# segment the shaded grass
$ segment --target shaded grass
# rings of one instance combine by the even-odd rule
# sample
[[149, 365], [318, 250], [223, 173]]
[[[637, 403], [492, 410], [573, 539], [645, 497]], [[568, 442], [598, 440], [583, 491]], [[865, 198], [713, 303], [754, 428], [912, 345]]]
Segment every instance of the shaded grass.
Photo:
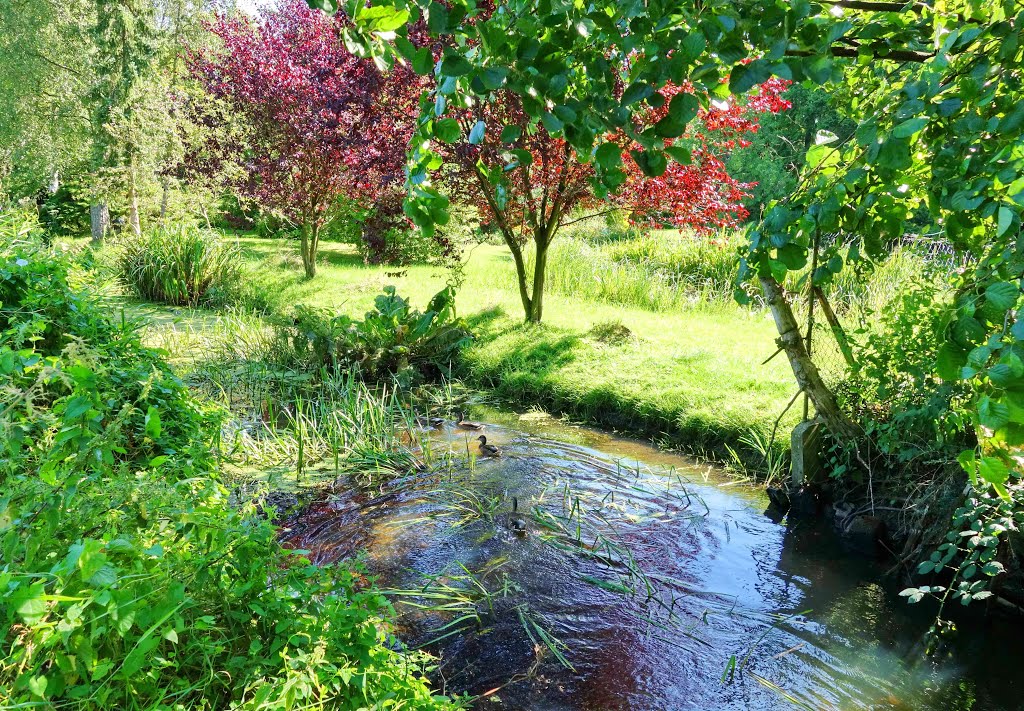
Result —
[[[459, 314], [466, 318], [477, 339], [464, 353], [460, 374], [471, 385], [492, 389], [500, 398], [513, 405], [540, 405], [554, 413], [568, 415], [594, 424], [644, 434], [689, 451], [727, 460], [726, 443], [751, 460], [757, 455], [739, 440], [750, 431], [768, 431], [796, 389], [787, 363], [780, 357], [763, 366], [761, 362], [774, 352], [775, 327], [767, 312], [747, 309], [725, 302], [703, 304], [699, 310], [681, 308], [662, 312], [574, 298], [553, 291], [546, 298], [544, 325], [524, 326], [518, 296], [510, 286], [513, 266], [505, 248], [482, 244], [471, 251], [457, 299]], [[363, 265], [347, 245], [323, 244], [319, 276], [307, 281], [292, 263], [298, 251], [292, 242], [241, 237], [240, 244], [247, 262], [267, 278], [281, 309], [298, 303], [324, 307], [358, 317], [371, 307], [374, 297], [389, 283], [414, 302], [423, 302], [444, 285], [450, 274], [436, 267], [416, 266], [401, 269]], [[594, 326], [620, 321], [634, 336], [612, 345], [587, 335]], [[791, 412], [785, 423], [795, 422], [796, 414]]]

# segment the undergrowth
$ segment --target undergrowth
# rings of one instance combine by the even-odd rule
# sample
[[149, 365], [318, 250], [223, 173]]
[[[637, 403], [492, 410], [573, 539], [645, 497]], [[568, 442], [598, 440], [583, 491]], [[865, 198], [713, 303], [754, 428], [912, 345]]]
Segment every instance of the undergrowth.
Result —
[[69, 257], [43, 248], [28, 223], [0, 218], [0, 428], [0, 706], [101, 709], [208, 708], [266, 709], [399, 707], [430, 708], [450, 706], [449, 700], [432, 695], [424, 679], [428, 658], [394, 651], [387, 622], [393, 613], [385, 598], [367, 584], [358, 562], [318, 567], [282, 547], [254, 502], [232, 507], [214, 458], [223, 412], [197, 399], [168, 366], [161, 353], [142, 344], [136, 323], [110, 320], [98, 305], [68, 286]]

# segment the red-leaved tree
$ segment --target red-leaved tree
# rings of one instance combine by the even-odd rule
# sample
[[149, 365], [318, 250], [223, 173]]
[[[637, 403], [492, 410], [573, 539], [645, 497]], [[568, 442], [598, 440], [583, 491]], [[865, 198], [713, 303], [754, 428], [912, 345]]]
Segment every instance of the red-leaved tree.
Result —
[[[330, 18], [299, 0], [284, 0], [276, 8], [264, 11], [255, 19], [220, 16], [208, 27], [220, 40], [220, 50], [195, 52], [188, 59], [192, 74], [226, 109], [209, 116], [224, 116], [241, 128], [245, 138], [220, 141], [206, 153], [231, 160], [237, 167], [234, 188], [300, 227], [303, 265], [308, 278], [315, 275], [317, 250], [322, 228], [334, 217], [341, 195], [372, 209], [372, 225], [382, 229], [403, 221], [400, 196], [404, 182], [405, 153], [418, 111], [417, 104], [422, 80], [405, 65], [384, 74], [368, 59], [360, 59], [347, 50], [338, 31], [343, 17]], [[207, 157], [205, 164], [214, 167], [220, 162]]]
[[[594, 164], [581, 162], [565, 139], [551, 136], [542, 123], [533, 128], [516, 95], [498, 91], [495, 100], [448, 119], [456, 121], [467, 139], [450, 146], [446, 155], [455, 169], [456, 190], [469, 196], [478, 206], [483, 217], [500, 231], [513, 256], [526, 320], [539, 323], [543, 313], [544, 279], [548, 249], [560, 227], [614, 210], [624, 210], [632, 222], [659, 227], [687, 228], [700, 234], [735, 225], [748, 214], [743, 206], [749, 185], [737, 181], [726, 172], [724, 159], [732, 148], [748, 144], [745, 136], [757, 130], [759, 113], [784, 111], [789, 105], [781, 96], [789, 82], [773, 79], [760, 86], [744, 103], [713, 103], [704, 110], [686, 86], [662, 89], [663, 105], [642, 115], [634, 134], [661, 125], [667, 149], [688, 162], [669, 161], [659, 177], [649, 177], [635, 160], [637, 144], [624, 134], [608, 137], [593, 159], [618, 173], [621, 187], [610, 196], [600, 197], [593, 192]], [[672, 130], [669, 108], [676, 99], [691, 106], [695, 119], [687, 130]], [[533, 275], [528, 275], [524, 248], [532, 241], [534, 245]]]

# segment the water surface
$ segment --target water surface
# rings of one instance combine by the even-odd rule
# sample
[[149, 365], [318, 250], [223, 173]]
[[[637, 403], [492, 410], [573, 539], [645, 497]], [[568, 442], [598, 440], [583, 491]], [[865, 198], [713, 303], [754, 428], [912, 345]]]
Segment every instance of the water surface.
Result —
[[[720, 471], [639, 443], [530, 416], [516, 422], [506, 417], [503, 424], [488, 424], [484, 433], [503, 450], [500, 459], [475, 459], [477, 433], [446, 426], [432, 434], [433, 470], [370, 491], [348, 486], [316, 503], [290, 522], [286, 538], [318, 562], [329, 562], [364, 550], [381, 587], [393, 589], [404, 644], [425, 647], [441, 658], [436, 682], [445, 692], [484, 695], [478, 706], [523, 709], [1019, 709], [1024, 688], [1016, 672], [1021, 661], [1020, 626], [977, 619], [939, 659], [923, 659], [919, 641], [930, 621], [930, 608], [909, 606], [898, 595], [897, 582], [883, 576], [888, 564], [848, 556], [827, 530], [769, 519], [763, 492], [728, 480]], [[509, 529], [513, 496], [530, 530], [524, 538]]]

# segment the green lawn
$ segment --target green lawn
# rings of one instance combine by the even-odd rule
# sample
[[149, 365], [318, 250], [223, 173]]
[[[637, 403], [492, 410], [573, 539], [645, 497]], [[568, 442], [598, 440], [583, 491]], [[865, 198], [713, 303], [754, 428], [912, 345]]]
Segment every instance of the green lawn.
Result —
[[[547, 294], [544, 326], [524, 326], [510, 257], [504, 248], [483, 244], [472, 250], [457, 301], [459, 314], [469, 321], [477, 341], [465, 354], [463, 378], [471, 384], [490, 389], [504, 400], [526, 407], [535, 405], [600, 425], [647, 434], [692, 451], [724, 456], [724, 442], [736, 447], [739, 437], [752, 429], [768, 430], [797, 388], [785, 360], [779, 356], [766, 365], [760, 363], [774, 351], [775, 328], [769, 314], [728, 305], [678, 313], [659, 313]], [[275, 240], [239, 237], [247, 259], [283, 303], [324, 306], [359, 317], [384, 286], [392, 284], [419, 309], [444, 285], [448, 275], [443, 269], [423, 266], [400, 268], [366, 266], [348, 245], [322, 244], [317, 278], [308, 281], [303, 277], [296, 244]], [[587, 335], [595, 324], [620, 320], [635, 336], [620, 345], [607, 344]]]

